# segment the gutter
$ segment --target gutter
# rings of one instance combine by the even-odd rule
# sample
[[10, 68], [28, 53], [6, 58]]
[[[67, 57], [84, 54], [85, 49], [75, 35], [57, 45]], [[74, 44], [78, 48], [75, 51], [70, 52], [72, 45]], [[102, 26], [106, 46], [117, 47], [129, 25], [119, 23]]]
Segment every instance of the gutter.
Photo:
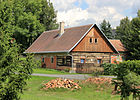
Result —
[[66, 50], [62, 51], [47, 51], [35, 52], [26, 52], [26, 51], [23, 53], [33, 53], [37, 54], [44, 53], [68, 53], [68, 51]]

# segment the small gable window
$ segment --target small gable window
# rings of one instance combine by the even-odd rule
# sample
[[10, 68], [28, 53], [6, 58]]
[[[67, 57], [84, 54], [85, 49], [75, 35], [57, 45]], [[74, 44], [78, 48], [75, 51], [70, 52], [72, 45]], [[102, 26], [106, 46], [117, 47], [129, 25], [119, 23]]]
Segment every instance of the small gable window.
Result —
[[98, 43], [98, 39], [96, 38], [95, 37], [94, 43]]
[[92, 43], [92, 38], [91, 39], [90, 37], [89, 42]]

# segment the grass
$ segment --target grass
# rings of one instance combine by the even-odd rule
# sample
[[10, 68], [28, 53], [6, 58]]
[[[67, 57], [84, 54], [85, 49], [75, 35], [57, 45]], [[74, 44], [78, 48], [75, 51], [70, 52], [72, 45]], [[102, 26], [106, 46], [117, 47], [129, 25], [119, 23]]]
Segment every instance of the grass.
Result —
[[82, 85], [82, 89], [75, 91], [46, 91], [40, 90], [41, 83], [45, 80], [50, 80], [55, 78], [48, 77], [36, 76], [32, 76], [32, 78], [28, 81], [28, 85], [22, 96], [21, 94], [21, 100], [119, 100], [120, 98], [120, 96], [118, 95], [111, 95], [111, 91], [112, 91], [110, 87], [106, 88], [101, 91], [97, 89], [96, 85], [94, 85], [80, 84]]
[[54, 69], [40, 68], [34, 68], [33, 71], [33, 73], [46, 74], [78, 74], [76, 73], [71, 73], [63, 71], [59, 71]]
[[55, 70], [53, 69], [41, 68], [35, 68], [34, 70], [33, 68], [33, 73], [46, 74], [70, 74], [70, 73], [62, 71]]

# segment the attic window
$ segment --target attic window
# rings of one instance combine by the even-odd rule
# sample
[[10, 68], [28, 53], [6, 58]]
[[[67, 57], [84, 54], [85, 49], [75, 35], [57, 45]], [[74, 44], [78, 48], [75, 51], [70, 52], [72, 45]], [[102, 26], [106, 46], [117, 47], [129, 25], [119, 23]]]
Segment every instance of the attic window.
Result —
[[89, 42], [92, 43], [92, 38], [91, 39], [90, 37]]
[[97, 37], [96, 39], [95, 37], [94, 43], [97, 43], [98, 41]]

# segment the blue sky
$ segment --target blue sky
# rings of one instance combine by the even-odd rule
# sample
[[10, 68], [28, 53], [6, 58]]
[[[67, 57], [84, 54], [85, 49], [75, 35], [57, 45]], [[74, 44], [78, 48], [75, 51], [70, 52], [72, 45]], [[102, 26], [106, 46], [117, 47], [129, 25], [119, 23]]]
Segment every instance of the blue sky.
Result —
[[136, 17], [136, 12], [137, 14], [138, 9], [140, 9], [140, 0], [51, 0], [52, 4], [53, 3], [55, 10], [57, 10], [57, 20], [58, 22], [63, 21], [65, 22], [66, 27], [78, 26], [81, 25], [90, 24], [94, 24], [96, 23], [98, 25], [105, 19], [110, 22], [113, 28], [114, 28], [119, 25], [120, 20], [125, 17], [128, 16], [130, 20], [134, 17]]

